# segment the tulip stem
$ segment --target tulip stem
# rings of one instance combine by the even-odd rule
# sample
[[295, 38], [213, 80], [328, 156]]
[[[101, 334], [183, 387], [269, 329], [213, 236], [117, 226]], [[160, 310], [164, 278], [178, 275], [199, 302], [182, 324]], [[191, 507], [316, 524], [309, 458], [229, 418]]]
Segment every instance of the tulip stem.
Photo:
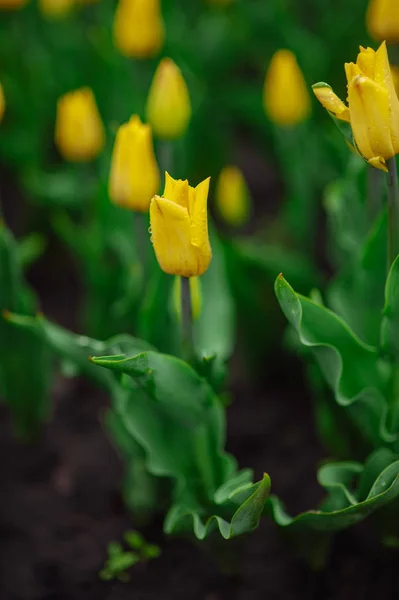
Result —
[[399, 245], [399, 187], [396, 161], [395, 156], [387, 160], [388, 174], [388, 272], [399, 251], [398, 249]]
[[182, 347], [187, 360], [191, 360], [193, 353], [193, 330], [192, 307], [190, 284], [190, 279], [187, 277], [181, 277], [181, 323]]

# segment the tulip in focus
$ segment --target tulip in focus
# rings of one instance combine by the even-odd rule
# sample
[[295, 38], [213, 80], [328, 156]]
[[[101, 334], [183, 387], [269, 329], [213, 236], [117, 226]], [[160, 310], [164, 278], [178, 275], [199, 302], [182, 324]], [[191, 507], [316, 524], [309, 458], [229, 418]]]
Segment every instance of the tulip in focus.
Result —
[[369, 7], [367, 13], [367, 27], [370, 34], [373, 38], [379, 41], [385, 41], [393, 43], [399, 42], [399, 4], [398, 0], [370, 0]]
[[350, 123], [357, 150], [372, 166], [387, 171], [386, 161], [399, 153], [399, 102], [395, 89], [387, 52], [386, 44], [384, 41], [376, 52], [370, 48], [361, 47], [356, 64], [352, 63], [345, 64], [348, 87], [348, 107], [336, 96], [330, 86], [324, 83], [320, 83], [313, 86], [314, 93], [324, 107], [336, 118]]
[[234, 227], [238, 227], [244, 224], [248, 221], [250, 214], [250, 194], [242, 171], [237, 166], [226, 166], [220, 173], [216, 189], [216, 203], [218, 211], [225, 222]]
[[39, 9], [42, 14], [47, 18], [60, 19], [67, 15], [73, 9], [76, 4], [76, 0], [39, 0]]
[[133, 116], [129, 122], [120, 127], [117, 133], [112, 159], [109, 186], [109, 196], [113, 203], [128, 209], [147, 213], [152, 197], [159, 191], [160, 177], [158, 167], [154, 153], [151, 129], [148, 124], [143, 124], [138, 116]]
[[149, 93], [147, 103], [147, 119], [151, 125], [155, 136], [162, 139], [168, 140], [180, 138], [185, 134], [191, 117], [191, 106], [189, 94], [186, 83], [180, 70], [174, 62], [170, 58], [166, 58], [161, 61], [154, 76]]
[[280, 126], [294, 126], [304, 121], [309, 116], [311, 109], [311, 102], [306, 83], [295, 56], [291, 51], [283, 49], [276, 52], [271, 60], [265, 81], [263, 98], [264, 102], [264, 108], [271, 121]]
[[22, 8], [30, 1], [28, 0], [0, 0], [0, 11], [3, 10], [17, 10]]
[[92, 160], [102, 151], [105, 141], [105, 134], [103, 126], [93, 93], [90, 88], [84, 88], [68, 93], [59, 99], [57, 107], [57, 113], [55, 135], [55, 141], [59, 151], [66, 160], [73, 162], [83, 162]]
[[121, 53], [127, 57], [136, 58], [147, 58], [156, 56], [163, 46], [165, 34], [160, 5], [160, 0], [119, 0], [115, 15], [113, 30], [115, 44]]
[[188, 181], [175, 180], [166, 173], [165, 191], [162, 197], [156, 196], [152, 199], [150, 207], [151, 239], [158, 262], [162, 270], [169, 274], [187, 277], [193, 277], [201, 275], [208, 269], [212, 256], [208, 233], [207, 204], [210, 178], [206, 179], [195, 188], [189, 186]]
[[4, 114], [6, 106], [6, 104], [3, 86], [0, 83], [0, 122], [2, 121]]

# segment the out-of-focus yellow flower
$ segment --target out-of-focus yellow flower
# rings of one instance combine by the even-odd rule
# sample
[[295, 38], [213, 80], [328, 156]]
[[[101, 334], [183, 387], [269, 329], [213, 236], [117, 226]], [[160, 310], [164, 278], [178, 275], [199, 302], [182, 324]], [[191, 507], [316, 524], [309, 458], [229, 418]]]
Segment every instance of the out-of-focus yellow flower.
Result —
[[150, 207], [151, 237], [157, 259], [162, 270], [169, 274], [192, 277], [201, 275], [208, 269], [212, 256], [208, 233], [207, 202], [210, 178], [206, 179], [195, 188], [189, 186], [188, 181], [175, 180], [166, 173], [165, 191], [162, 197], [156, 196], [152, 199]]
[[311, 109], [311, 103], [308, 89], [301, 70], [294, 55], [290, 50], [282, 49], [275, 53], [271, 60], [266, 76], [263, 95], [265, 111], [271, 120], [278, 125], [283, 126], [293, 126], [302, 122], [309, 116]]
[[370, 34], [373, 38], [379, 41], [386, 41], [394, 43], [399, 42], [399, 2], [396, 0], [370, 0], [370, 1], [367, 13], [367, 27]]
[[[199, 277], [191, 277], [189, 280], [191, 305], [191, 311], [192, 319], [195, 320], [201, 315], [202, 304], [201, 281]], [[173, 290], [173, 308], [177, 317], [178, 321], [181, 321], [182, 311], [181, 277], [176, 276], [174, 281]]]
[[158, 138], [170, 140], [182, 137], [186, 132], [191, 116], [191, 106], [189, 94], [186, 83], [180, 70], [174, 62], [169, 58], [165, 58], [160, 63], [155, 73], [148, 96], [147, 105], [147, 119], [152, 126], [154, 134]]
[[218, 211], [224, 220], [231, 226], [236, 227], [242, 225], [248, 221], [250, 214], [250, 196], [247, 184], [241, 170], [235, 166], [226, 166], [220, 173], [216, 188], [216, 203]]
[[3, 10], [17, 10], [22, 8], [30, 1], [28, 0], [0, 0], [0, 11]]
[[148, 211], [152, 197], [159, 191], [160, 175], [154, 152], [150, 125], [142, 123], [138, 116], [133, 116], [130, 121], [119, 128], [115, 142], [112, 159], [109, 184], [109, 195], [112, 202], [122, 207], [137, 211], [144, 212]]
[[165, 35], [163, 20], [160, 7], [160, 0], [120, 0], [115, 14], [113, 31], [115, 44], [123, 55], [134, 58], [149, 58], [157, 55], [162, 47]]
[[356, 63], [346, 63], [345, 68], [348, 85], [348, 107], [337, 97], [329, 86], [324, 83], [316, 84], [313, 88], [315, 94], [325, 108], [336, 118], [350, 122], [357, 150], [372, 166], [387, 171], [386, 160], [399, 153], [399, 102], [395, 89], [387, 52], [386, 44], [384, 41], [376, 52], [370, 48], [361, 47]]
[[39, 10], [45, 17], [49, 18], [60, 19], [69, 14], [76, 4], [76, 0], [39, 0]]
[[5, 98], [4, 91], [2, 84], [0, 82], [0, 122], [2, 121], [4, 114], [6, 106], [6, 102]]
[[90, 88], [81, 88], [81, 89], [68, 93], [59, 99], [57, 107], [57, 113], [55, 135], [55, 142], [61, 154], [66, 160], [74, 162], [83, 162], [92, 160], [102, 151], [105, 141], [105, 132], [93, 93]]

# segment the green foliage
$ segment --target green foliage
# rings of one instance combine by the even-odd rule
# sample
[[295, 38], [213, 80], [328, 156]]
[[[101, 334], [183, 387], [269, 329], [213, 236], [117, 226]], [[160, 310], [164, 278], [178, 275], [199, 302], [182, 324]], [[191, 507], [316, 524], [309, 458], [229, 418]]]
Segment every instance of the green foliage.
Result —
[[16, 331], [8, 321], [8, 311], [15, 311], [31, 315], [36, 309], [36, 301], [31, 291], [24, 282], [21, 267], [20, 249], [9, 230], [5, 227], [4, 223], [0, 223], [0, 307], [4, 312], [4, 318], [0, 318], [0, 396], [7, 404], [12, 414], [17, 434], [24, 438], [28, 438], [36, 434], [40, 426], [49, 413], [49, 396], [52, 370], [51, 357], [47, 344], [37, 338], [28, 331], [22, 330]]
[[118, 579], [123, 582], [128, 582], [130, 579], [130, 574], [125, 572], [137, 563], [158, 558], [162, 552], [157, 545], [147, 543], [143, 536], [138, 531], [127, 531], [124, 535], [124, 540], [127, 546], [134, 551], [128, 551], [124, 550], [122, 544], [115, 542], [110, 542], [108, 546], [108, 558], [103, 569], [99, 573], [100, 579], [107, 581], [114, 579]]
[[196, 534], [201, 540], [217, 526], [225, 539], [251, 530], [257, 525], [269, 492], [270, 482], [266, 475], [260, 483], [252, 484], [250, 471], [237, 472], [235, 460], [223, 450], [225, 434], [224, 410], [208, 383], [203, 379], [188, 365], [177, 358], [152, 352], [145, 352], [125, 359], [117, 356], [91, 358], [95, 364], [112, 370], [119, 377], [120, 385], [114, 388], [112, 411], [119, 416], [125, 427], [124, 434], [128, 434], [143, 448], [146, 458], [146, 467], [152, 475], [168, 478], [172, 482], [171, 497], [172, 504], [165, 521], [165, 532], [179, 531], [193, 527]]

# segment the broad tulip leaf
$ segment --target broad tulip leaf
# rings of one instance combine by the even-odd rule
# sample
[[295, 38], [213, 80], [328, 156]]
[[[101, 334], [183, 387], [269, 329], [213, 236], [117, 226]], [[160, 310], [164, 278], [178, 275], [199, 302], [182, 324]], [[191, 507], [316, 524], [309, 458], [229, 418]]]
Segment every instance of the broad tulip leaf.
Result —
[[355, 254], [353, 258], [330, 285], [327, 293], [328, 303], [335, 312], [340, 315], [359, 337], [369, 344], [377, 346], [379, 342], [382, 310], [384, 305], [384, 293], [386, 277], [387, 251], [387, 213], [384, 211], [372, 230], [362, 248]]
[[330, 310], [296, 293], [281, 274], [276, 280], [275, 289], [278, 300], [285, 315], [297, 333], [302, 344], [310, 348], [328, 384], [332, 389], [338, 404], [346, 407], [348, 414], [356, 425], [358, 430], [371, 445], [377, 446], [384, 442], [393, 442], [398, 436], [389, 431], [387, 425], [387, 406], [385, 398], [390, 371], [389, 365], [383, 363], [376, 348], [365, 344], [349, 327], [343, 320]]
[[[304, 531], [310, 531], [328, 534], [344, 529], [359, 522], [376, 510], [380, 509], [399, 497], [399, 459], [387, 449], [379, 449], [372, 454], [364, 466], [359, 463], [340, 463], [325, 465], [319, 470], [318, 477], [319, 483], [330, 493], [319, 509], [298, 515], [294, 519], [287, 514], [281, 501], [275, 496], [270, 497], [268, 506], [277, 524], [285, 528], [289, 528], [303, 535]], [[350, 490], [357, 484], [357, 488], [354, 492]], [[375, 468], [380, 465], [381, 471]]]
[[[47, 345], [29, 331], [17, 330], [4, 318], [0, 318], [0, 350], [1, 354], [0, 369], [0, 395], [9, 407], [12, 413], [16, 430], [19, 435], [26, 438], [35, 434], [41, 423], [47, 417], [49, 406], [49, 396], [51, 380], [51, 357]], [[12, 235], [6, 228], [4, 224], [0, 223], [0, 307], [4, 312], [5, 316], [12, 310], [28, 313], [34, 312], [36, 303], [34, 296], [23, 281], [20, 263], [19, 248]]]
[[[120, 385], [115, 387], [113, 409], [122, 421], [126, 430], [142, 448], [146, 456], [146, 468], [152, 475], [169, 478], [173, 481], [172, 496], [172, 505], [165, 522], [166, 532], [186, 529], [190, 518], [196, 535], [202, 539], [211, 530], [210, 523], [217, 524], [222, 535], [228, 537], [249, 531], [257, 525], [269, 492], [269, 480], [267, 475], [261, 484], [251, 484], [249, 471], [237, 475], [236, 460], [224, 451], [225, 435], [225, 424], [224, 409], [208, 383], [189, 365], [174, 357], [153, 352], [145, 352], [136, 356], [124, 358], [111, 356], [92, 358], [93, 363], [111, 370], [120, 378]], [[229, 487], [232, 478], [234, 483]]]
[[126, 353], [133, 355], [144, 351], [153, 349], [151, 345], [144, 341], [125, 334], [114, 337], [104, 342], [71, 332], [54, 323], [50, 322], [42, 314], [34, 317], [9, 313], [6, 318], [10, 323], [33, 335], [51, 349], [56, 356], [62, 361], [66, 361], [72, 365], [74, 375], [85, 375], [107, 390], [111, 390], [115, 384], [115, 379], [109, 372], [97, 368], [90, 362], [89, 357], [102, 352], [107, 354], [122, 355]]

